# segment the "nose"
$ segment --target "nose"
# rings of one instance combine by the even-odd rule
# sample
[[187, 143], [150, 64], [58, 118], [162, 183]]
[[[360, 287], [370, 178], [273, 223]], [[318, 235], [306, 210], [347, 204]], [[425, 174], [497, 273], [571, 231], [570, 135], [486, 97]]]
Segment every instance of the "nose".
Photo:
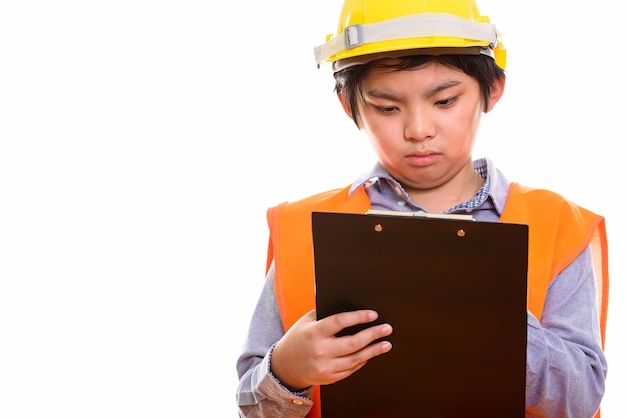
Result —
[[404, 136], [406, 141], [423, 141], [431, 139], [434, 137], [436, 132], [435, 125], [431, 116], [427, 109], [413, 109], [411, 112], [407, 112], [404, 125]]

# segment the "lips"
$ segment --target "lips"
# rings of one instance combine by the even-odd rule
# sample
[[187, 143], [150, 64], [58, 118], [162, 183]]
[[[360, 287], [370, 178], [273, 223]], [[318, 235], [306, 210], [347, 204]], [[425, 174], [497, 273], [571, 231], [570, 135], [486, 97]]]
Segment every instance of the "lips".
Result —
[[410, 158], [413, 157], [428, 157], [428, 156], [436, 154], [435, 152], [427, 150], [423, 150], [425, 151], [415, 151], [408, 155], [406, 156]]
[[433, 164], [436, 160], [438, 158], [439, 154], [432, 151], [425, 150], [423, 151], [415, 151], [411, 153], [405, 157], [408, 162], [413, 165], [422, 167], [427, 166]]

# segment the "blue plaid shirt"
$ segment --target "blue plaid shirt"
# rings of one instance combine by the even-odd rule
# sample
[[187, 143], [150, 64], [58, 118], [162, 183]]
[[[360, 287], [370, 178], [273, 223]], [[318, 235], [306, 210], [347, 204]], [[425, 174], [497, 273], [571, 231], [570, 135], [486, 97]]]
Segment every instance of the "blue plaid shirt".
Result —
[[[403, 188], [401, 184], [386, 171], [378, 161], [373, 168], [355, 181], [351, 187], [350, 194], [358, 188], [364, 185], [373, 209], [401, 211], [412, 211], [425, 210], [416, 203], [412, 201], [409, 195]], [[490, 193], [491, 183], [497, 184], [500, 178], [500, 187], [505, 187], [508, 191], [508, 183], [502, 174], [493, 169], [492, 180], [488, 174], [488, 167], [490, 163], [487, 159], [479, 159], [474, 162], [474, 168], [479, 175], [484, 178], [485, 182], [473, 198], [447, 210], [445, 213], [471, 213], [476, 220], [485, 220], [482, 215], [473, 212], [477, 210], [481, 212], [491, 212], [496, 217], [488, 216], [490, 220], [497, 221], [505, 202], [502, 200], [499, 210], [494, 206], [495, 202], [490, 199]]]

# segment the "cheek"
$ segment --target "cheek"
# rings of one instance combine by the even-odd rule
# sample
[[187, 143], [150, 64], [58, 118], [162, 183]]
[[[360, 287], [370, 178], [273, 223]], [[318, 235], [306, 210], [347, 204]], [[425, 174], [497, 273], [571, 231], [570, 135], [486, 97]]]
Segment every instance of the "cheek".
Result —
[[363, 123], [363, 130], [367, 136], [372, 147], [376, 153], [381, 158], [397, 147], [396, 145], [398, 136], [397, 132], [394, 132], [394, 129], [387, 124], [369, 120]]
[[442, 121], [446, 128], [456, 133], [460, 137], [474, 138], [476, 134], [482, 114], [482, 110], [479, 105], [478, 107], [459, 110], [456, 114], [449, 117]]
[[384, 115], [372, 109], [367, 109], [361, 112], [361, 128], [367, 132], [370, 136], [379, 138], [382, 140], [386, 138], [388, 139], [398, 135], [398, 134], [403, 132], [402, 121], [398, 115]]
[[372, 140], [380, 138], [385, 136], [385, 132], [387, 128], [385, 124], [380, 121], [380, 118], [373, 116], [367, 112], [361, 112], [360, 127]]
[[402, 139], [402, 133], [398, 131], [397, 126], [387, 123], [382, 123], [379, 121], [369, 121], [364, 126], [364, 130], [375, 148], [379, 150], [384, 150], [394, 146], [398, 141]]

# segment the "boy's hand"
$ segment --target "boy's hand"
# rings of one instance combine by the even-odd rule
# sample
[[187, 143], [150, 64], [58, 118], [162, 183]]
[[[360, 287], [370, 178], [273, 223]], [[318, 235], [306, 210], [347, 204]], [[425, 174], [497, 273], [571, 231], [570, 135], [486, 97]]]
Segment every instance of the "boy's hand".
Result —
[[377, 313], [370, 310], [361, 310], [336, 314], [317, 321], [314, 309], [299, 319], [287, 332], [274, 348], [270, 367], [273, 374], [288, 388], [293, 391], [300, 391], [312, 385], [330, 384], [347, 377], [362, 367], [370, 359], [391, 350], [391, 342], [383, 341], [370, 345], [373, 341], [391, 334], [393, 328], [388, 324], [375, 325], [352, 335], [336, 337], [337, 333], [345, 328], [356, 325], [369, 323], [377, 319]]

